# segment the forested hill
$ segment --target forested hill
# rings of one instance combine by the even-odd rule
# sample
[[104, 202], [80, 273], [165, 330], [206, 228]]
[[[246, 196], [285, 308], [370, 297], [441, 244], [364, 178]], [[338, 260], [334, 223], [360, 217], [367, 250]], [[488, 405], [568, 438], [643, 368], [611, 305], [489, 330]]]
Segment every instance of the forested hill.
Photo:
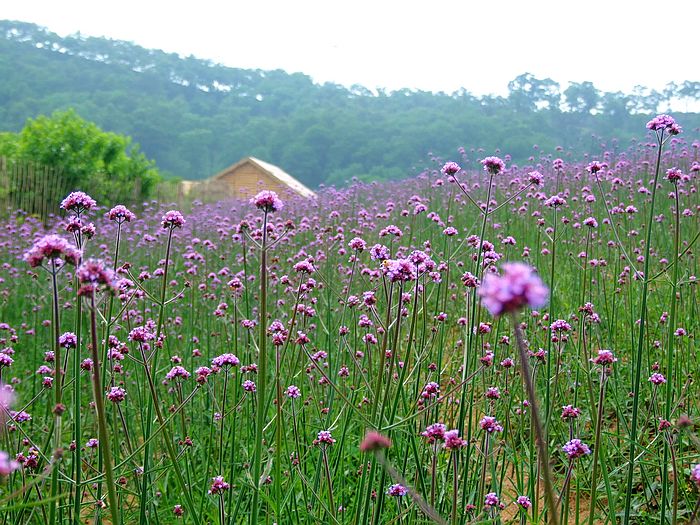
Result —
[[[565, 86], [523, 74], [509, 84], [509, 97], [476, 97], [465, 91], [448, 94], [405, 90], [374, 93], [360, 86], [317, 85], [306, 74], [229, 68], [204, 60], [146, 49], [127, 42], [77, 36], [63, 38], [37, 25], [0, 20], [0, 131], [19, 131], [27, 119], [72, 107], [83, 117], [110, 131], [130, 135], [164, 172], [187, 179], [203, 179], [249, 154], [279, 165], [311, 187], [331, 183], [340, 184], [354, 176], [365, 178], [399, 178], [409, 175], [428, 162], [429, 154], [456, 159], [458, 147], [465, 147], [471, 160], [499, 150], [517, 160], [527, 160], [536, 143], [541, 151], [554, 151], [557, 146], [576, 149], [579, 153], [599, 150], [601, 140], [619, 139], [618, 147], [626, 147], [632, 137], [639, 137], [649, 114], [663, 109], [670, 99], [698, 99], [700, 82], [671, 85], [662, 93], [641, 90], [631, 95], [599, 92], [590, 82]], [[674, 114], [688, 132], [700, 126], [700, 114]]]

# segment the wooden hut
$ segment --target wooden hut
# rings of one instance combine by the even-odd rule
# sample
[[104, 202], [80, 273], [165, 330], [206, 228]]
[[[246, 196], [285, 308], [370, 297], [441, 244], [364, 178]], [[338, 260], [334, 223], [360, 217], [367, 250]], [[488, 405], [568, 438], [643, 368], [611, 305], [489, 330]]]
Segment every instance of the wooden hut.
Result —
[[315, 193], [279, 167], [253, 157], [246, 157], [228, 167], [195, 187], [191, 188], [191, 193], [198, 193], [203, 192], [210, 195], [214, 195], [224, 198], [249, 198], [264, 189], [275, 191], [281, 196], [288, 195], [298, 195], [308, 198], [315, 197]]

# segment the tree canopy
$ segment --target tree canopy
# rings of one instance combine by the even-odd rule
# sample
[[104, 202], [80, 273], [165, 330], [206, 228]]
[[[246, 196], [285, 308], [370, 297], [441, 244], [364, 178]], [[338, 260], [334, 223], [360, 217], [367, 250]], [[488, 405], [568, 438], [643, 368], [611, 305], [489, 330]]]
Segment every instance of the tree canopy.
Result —
[[[463, 89], [452, 93], [433, 93], [410, 89], [373, 92], [361, 86], [344, 87], [333, 83], [316, 84], [305, 74], [231, 68], [200, 59], [146, 49], [130, 43], [76, 35], [63, 38], [33, 24], [4, 21], [0, 25], [0, 130], [19, 131], [27, 119], [69, 108], [106, 130], [132, 137], [164, 173], [187, 179], [204, 179], [246, 156], [253, 155], [278, 165], [310, 187], [331, 183], [343, 184], [350, 176], [388, 178], [413, 174], [432, 157], [457, 158], [463, 146], [471, 163], [499, 149], [521, 163], [534, 154], [533, 144], [541, 151], [555, 151], [558, 147], [584, 154], [604, 139], [591, 140], [592, 136], [618, 139], [620, 146], [637, 137], [650, 113], [665, 111], [671, 102], [682, 107], [698, 98], [697, 82], [686, 82], [670, 85], [661, 92], [640, 88], [629, 94], [600, 92], [591, 82], [573, 83], [564, 88], [550, 79], [539, 79], [527, 72], [511, 81], [508, 96], [475, 96]], [[700, 114], [677, 115], [687, 131], [700, 127]]]
[[88, 188], [91, 194], [103, 204], [145, 198], [159, 178], [154, 162], [147, 159], [131, 141], [129, 137], [101, 130], [96, 124], [83, 119], [73, 110], [55, 111], [51, 116], [42, 116], [28, 120], [24, 128], [18, 133], [3, 133], [0, 137], [0, 155], [12, 158], [25, 160], [59, 169], [69, 187]]

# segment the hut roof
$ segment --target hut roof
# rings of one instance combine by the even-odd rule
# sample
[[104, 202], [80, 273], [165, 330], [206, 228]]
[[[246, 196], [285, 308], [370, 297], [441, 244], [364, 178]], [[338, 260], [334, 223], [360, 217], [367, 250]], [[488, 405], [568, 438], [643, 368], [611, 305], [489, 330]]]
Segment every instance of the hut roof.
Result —
[[215, 180], [247, 163], [251, 163], [266, 173], [270, 176], [300, 195], [306, 197], [315, 197], [315, 193], [299, 181], [277, 166], [253, 157], [245, 157], [236, 163], [224, 169], [212, 177], [212, 180]]

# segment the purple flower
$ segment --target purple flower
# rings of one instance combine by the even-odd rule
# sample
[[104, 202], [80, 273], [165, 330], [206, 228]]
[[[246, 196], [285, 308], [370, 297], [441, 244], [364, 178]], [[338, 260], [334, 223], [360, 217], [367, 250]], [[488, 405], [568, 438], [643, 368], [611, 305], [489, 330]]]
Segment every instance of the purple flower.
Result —
[[495, 417], [491, 416], [484, 416], [480, 422], [480, 428], [490, 434], [494, 432], [503, 432], [503, 428], [496, 419]]
[[170, 210], [164, 214], [162, 218], [161, 223], [162, 228], [167, 229], [181, 228], [186, 222], [182, 214], [178, 211], [174, 210]]
[[257, 388], [255, 383], [251, 380], [245, 380], [242, 385], [242, 387], [244, 391], [253, 393], [256, 392]]
[[408, 489], [400, 484], [394, 484], [387, 488], [386, 494], [393, 497], [402, 497], [408, 495]]
[[455, 162], [450, 161], [446, 163], [445, 163], [441, 169], [441, 172], [445, 175], [451, 176], [461, 171], [461, 167]]
[[445, 432], [444, 437], [444, 442], [443, 447], [447, 450], [459, 450], [467, 445], [467, 441], [459, 436], [459, 431], [456, 429]]
[[282, 202], [274, 191], [267, 190], [263, 190], [250, 199], [249, 203], [266, 212], [275, 212], [280, 210], [283, 206]]
[[566, 454], [570, 460], [578, 458], [591, 453], [591, 451], [589, 447], [579, 439], [572, 439], [563, 446], [562, 449]]
[[222, 494], [225, 491], [230, 489], [230, 484], [226, 482], [222, 476], [217, 476], [212, 479], [212, 483], [208, 493], [214, 495]]
[[565, 420], [570, 419], [575, 419], [579, 417], [581, 413], [580, 409], [571, 405], [566, 405], [562, 407], [561, 419]]
[[653, 131], [658, 132], [668, 131], [670, 135], [675, 135], [679, 134], [682, 130], [681, 128], [670, 115], [662, 114], [655, 117], [647, 123], [646, 128]]
[[691, 467], [690, 472], [690, 480], [694, 483], [695, 483], [698, 488], [700, 488], [700, 464], [696, 464]]
[[183, 367], [179, 365], [176, 365], [166, 374], [165, 379], [168, 381], [172, 381], [179, 378], [184, 379], [188, 379], [191, 374]]
[[391, 447], [392, 443], [389, 438], [375, 431], [369, 431], [361, 443], [359, 449], [363, 452], [371, 452], [382, 449]]
[[527, 509], [531, 508], [532, 504], [532, 503], [529, 497], [522, 495], [516, 499], [516, 503], [523, 509], [527, 510]]
[[532, 171], [528, 173], [528, 180], [531, 184], [538, 185], [542, 184], [544, 177], [539, 171]]
[[497, 175], [505, 169], [505, 163], [499, 157], [492, 156], [484, 158], [481, 162], [485, 171], [492, 175]]
[[78, 293], [80, 295], [85, 295], [101, 289], [109, 293], [116, 292], [117, 290], [115, 273], [112, 270], [104, 265], [100, 260], [90, 259], [82, 263], [75, 273], [82, 286]]
[[230, 353], [226, 353], [216, 357], [212, 359], [212, 365], [215, 367], [222, 368], [226, 366], [239, 366], [240, 360], [234, 354]]
[[10, 459], [10, 457], [8, 453], [4, 451], [0, 451], [0, 476], [5, 477], [9, 475], [16, 470], [20, 468], [20, 463], [14, 459]]
[[648, 380], [650, 382], [657, 386], [666, 383], [666, 378], [660, 373], [654, 372], [656, 373], [652, 373]]
[[447, 431], [446, 425], [442, 423], [435, 423], [428, 426], [425, 431], [420, 434], [427, 439], [429, 443], [433, 443], [436, 441], [445, 439], [445, 435]]
[[366, 249], [367, 245], [367, 243], [362, 239], [358, 237], [354, 237], [348, 244], [348, 245], [351, 249], [356, 250], [360, 252]]
[[108, 219], [112, 221], [116, 221], [118, 223], [129, 222], [136, 219], [136, 215], [128, 209], [123, 205], [117, 205], [111, 209], [108, 213]]
[[318, 432], [316, 441], [315, 439], [313, 444], [318, 445], [323, 444], [328, 445], [333, 445], [336, 441], [332, 436], [330, 431], [326, 430], [323, 430]]
[[492, 492], [487, 494], [486, 494], [484, 502], [486, 506], [494, 507], [499, 506], [500, 502], [500, 500], [496, 493]]
[[296, 399], [300, 397], [301, 396], [301, 392], [299, 388], [298, 387], [294, 385], [289, 385], [285, 391], [285, 395], [290, 398], [292, 399]]
[[595, 364], [608, 365], [613, 364], [619, 360], [614, 356], [613, 352], [609, 350], [602, 349], [598, 351], [598, 356], [590, 360]]
[[126, 392], [123, 388], [119, 387], [112, 387], [107, 394], [107, 399], [115, 403], [122, 402], [125, 398]]
[[68, 349], [77, 347], [77, 337], [74, 333], [70, 332], [66, 332], [60, 336], [58, 341], [60, 346]]
[[540, 308], [546, 304], [548, 297], [548, 290], [540, 278], [534, 271], [532, 267], [522, 263], [507, 263], [502, 266], [503, 275], [499, 276], [493, 273], [489, 273], [484, 277], [481, 285], [478, 290], [478, 294], [481, 298], [482, 303], [492, 315], [499, 316], [504, 313], [510, 313], [515, 312], [526, 306], [533, 308]]
[[92, 209], [96, 206], [96, 201], [82, 191], [77, 191], [69, 194], [61, 203], [60, 208], [78, 213]]
[[72, 245], [65, 239], [57, 235], [52, 234], [43, 237], [34, 244], [33, 247], [24, 254], [24, 260], [32, 267], [39, 267], [45, 259], [52, 261], [61, 259], [70, 264], [77, 265], [81, 256], [81, 252]]

